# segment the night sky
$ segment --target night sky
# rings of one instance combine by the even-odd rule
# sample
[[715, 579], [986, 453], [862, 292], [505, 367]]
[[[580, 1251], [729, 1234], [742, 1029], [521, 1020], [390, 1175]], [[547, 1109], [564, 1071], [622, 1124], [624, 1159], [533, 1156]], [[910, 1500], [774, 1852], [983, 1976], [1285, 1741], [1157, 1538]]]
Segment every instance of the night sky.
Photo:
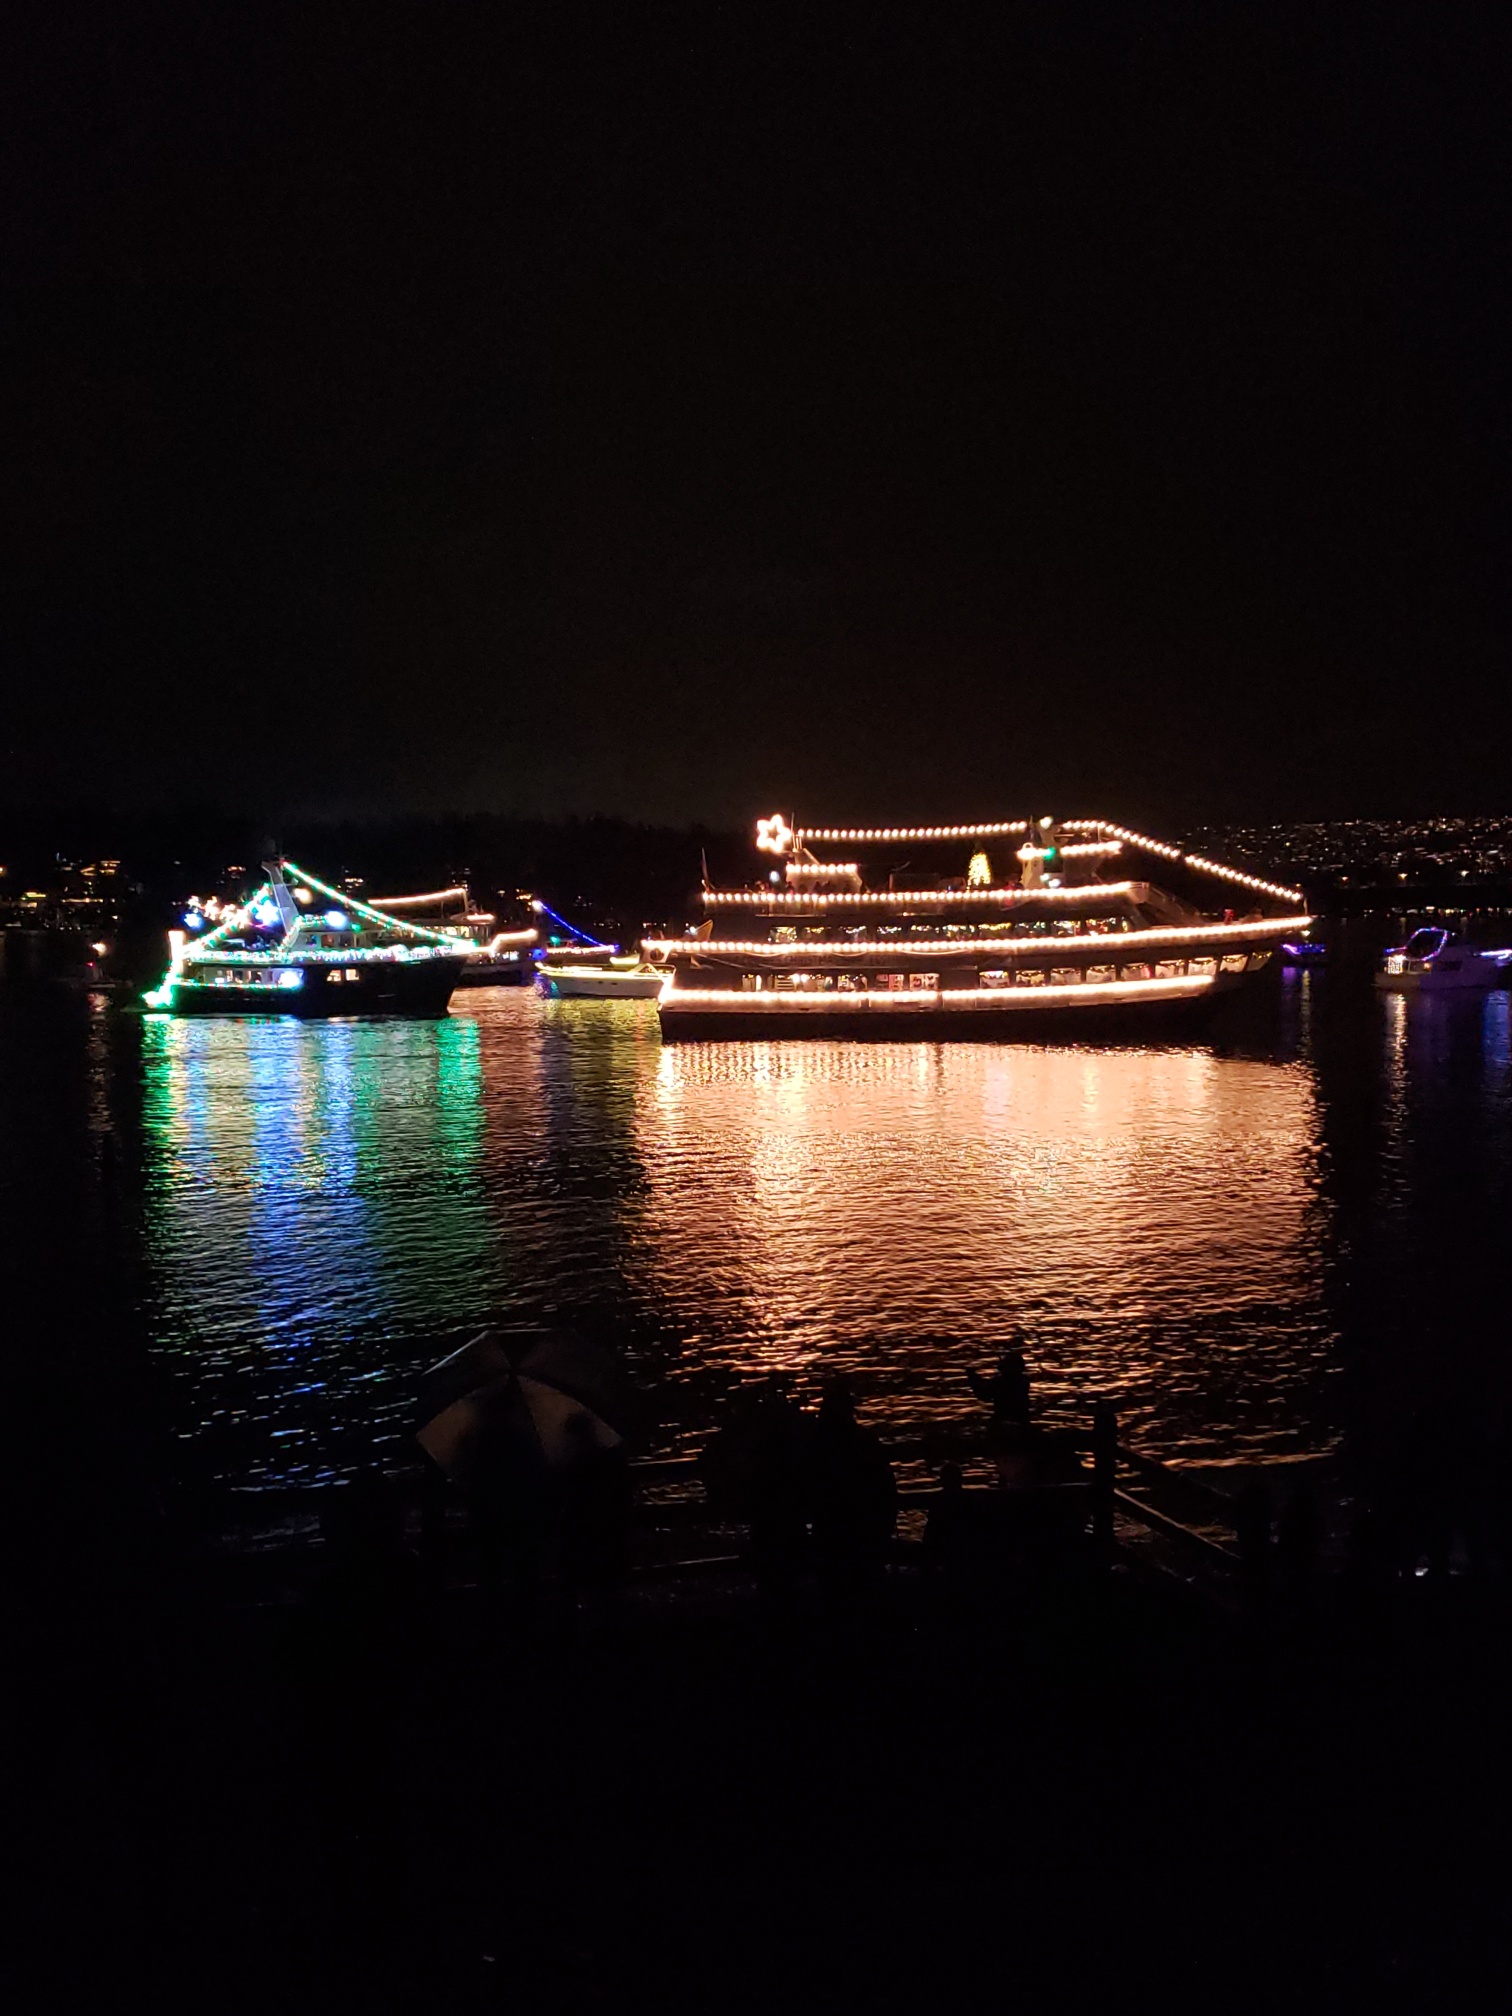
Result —
[[1172, 5], [1011, 10], [572, 6], [58, 6], [12, 5], [3, 32], [4, 596], [0, 793], [14, 803], [155, 806], [175, 793], [258, 812], [595, 811], [732, 826], [778, 805], [814, 819], [1080, 814], [1168, 819], [1509, 807], [1509, 449], [1512, 12], [1504, 8]]

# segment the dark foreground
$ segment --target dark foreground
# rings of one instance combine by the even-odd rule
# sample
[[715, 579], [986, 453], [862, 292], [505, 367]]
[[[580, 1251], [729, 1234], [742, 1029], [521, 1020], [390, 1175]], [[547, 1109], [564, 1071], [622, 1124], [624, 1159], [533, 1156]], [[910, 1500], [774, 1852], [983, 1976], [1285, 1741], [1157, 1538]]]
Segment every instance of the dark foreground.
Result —
[[125, 1522], [35, 1566], [24, 1664], [37, 1683], [18, 1722], [20, 1943], [27, 2007], [80, 2006], [83, 1992], [150, 2007], [525, 2010], [587, 2006], [826, 2007], [964, 2002], [1233, 2009], [1452, 2007], [1495, 1986], [1508, 1962], [1506, 1623], [1499, 1596], [1421, 1582], [1366, 1610], [1333, 1602], [1313, 1624], [1260, 1635], [1127, 1566], [1102, 1574], [1086, 1561], [959, 1585], [895, 1570], [883, 1592], [837, 1614], [808, 1589], [791, 1612], [771, 1615], [737, 1577], [658, 1580], [612, 1600], [530, 1613], [474, 1590], [432, 1594], [418, 1573], [355, 1596], [315, 1576], [292, 1606], [232, 1607], [147, 1552]]

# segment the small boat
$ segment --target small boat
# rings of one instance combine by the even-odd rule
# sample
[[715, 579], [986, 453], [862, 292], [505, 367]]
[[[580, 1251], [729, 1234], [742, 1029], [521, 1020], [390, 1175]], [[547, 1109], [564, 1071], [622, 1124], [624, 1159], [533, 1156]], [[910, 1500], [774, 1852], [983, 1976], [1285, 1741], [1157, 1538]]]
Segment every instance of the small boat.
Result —
[[473, 946], [457, 934], [398, 920], [319, 879], [285, 858], [264, 863], [265, 881], [243, 903], [191, 905], [181, 929], [170, 932], [170, 965], [161, 982], [142, 998], [148, 1011], [178, 1015], [281, 1014], [305, 1019], [363, 1015], [442, 1016]]
[[1284, 967], [1308, 967], [1322, 965], [1327, 959], [1327, 946], [1318, 940], [1284, 940], [1279, 949], [1281, 962]]
[[657, 999], [666, 983], [666, 972], [652, 967], [633, 954], [619, 954], [606, 947], [593, 950], [555, 950], [541, 959], [535, 980], [539, 991], [549, 998]]
[[1512, 947], [1492, 949], [1475, 946], [1451, 934], [1446, 927], [1424, 926], [1413, 932], [1403, 945], [1389, 950], [1375, 977], [1375, 985], [1382, 990], [1434, 992], [1488, 990], [1506, 984], [1512, 977]]
[[497, 929], [498, 916], [475, 908], [466, 883], [426, 893], [371, 899], [372, 907], [388, 915], [463, 939], [472, 949], [456, 985], [463, 988], [527, 985], [533, 976], [535, 951], [540, 935], [534, 927]]

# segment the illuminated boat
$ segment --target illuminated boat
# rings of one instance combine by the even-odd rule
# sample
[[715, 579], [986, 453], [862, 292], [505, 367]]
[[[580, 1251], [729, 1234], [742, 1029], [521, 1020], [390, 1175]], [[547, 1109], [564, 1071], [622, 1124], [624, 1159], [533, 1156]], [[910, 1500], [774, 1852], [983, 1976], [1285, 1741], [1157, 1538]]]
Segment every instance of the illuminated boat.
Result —
[[1039, 1037], [1128, 1032], [1194, 1014], [1241, 985], [1311, 924], [1300, 892], [1101, 820], [1015, 821], [946, 827], [801, 829], [778, 816], [758, 822], [756, 846], [771, 862], [764, 881], [743, 889], [704, 889], [708, 917], [694, 935], [643, 941], [644, 954], [665, 974], [659, 1014], [667, 1038], [806, 1034]]
[[656, 999], [661, 993], [666, 974], [632, 954], [620, 954], [610, 946], [590, 951], [579, 948], [553, 950], [542, 957], [535, 978], [538, 990], [549, 998]]
[[537, 898], [531, 906], [554, 930], [548, 929], [548, 944], [539, 955], [536, 974], [537, 991], [549, 998], [646, 999], [659, 997], [664, 977], [662, 972], [645, 964], [637, 954], [622, 954], [617, 944], [599, 940], [565, 918]]
[[149, 1010], [183, 1015], [284, 1014], [307, 1018], [364, 1015], [442, 1016], [472, 948], [458, 933], [401, 921], [332, 887], [288, 859], [264, 863], [265, 882], [241, 905], [191, 904], [181, 928], [170, 933], [171, 962], [160, 984], [142, 999]]
[[539, 933], [534, 927], [497, 930], [497, 914], [475, 909], [466, 883], [416, 895], [371, 898], [372, 908], [445, 934], [455, 934], [472, 947], [457, 983], [461, 988], [526, 985], [532, 980]]
[[1494, 989], [1512, 979], [1512, 948], [1484, 949], [1460, 940], [1443, 927], [1425, 926], [1412, 933], [1402, 946], [1390, 949], [1375, 977], [1377, 987], [1386, 990], [1436, 992]]

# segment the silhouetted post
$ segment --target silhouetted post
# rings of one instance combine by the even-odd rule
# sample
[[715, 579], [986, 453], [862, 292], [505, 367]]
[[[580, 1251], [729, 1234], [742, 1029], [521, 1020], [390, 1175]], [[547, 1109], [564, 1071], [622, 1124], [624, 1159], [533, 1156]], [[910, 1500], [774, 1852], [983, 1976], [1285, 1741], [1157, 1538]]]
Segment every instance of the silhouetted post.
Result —
[[1234, 1502], [1232, 1516], [1240, 1560], [1240, 1586], [1245, 1609], [1253, 1623], [1260, 1625], [1268, 1621], [1270, 1603], [1272, 1554], [1271, 1513], [1269, 1494], [1262, 1484], [1254, 1481], [1239, 1493]]
[[1093, 1536], [1099, 1555], [1105, 1561], [1112, 1556], [1114, 1524], [1114, 1499], [1117, 1459], [1118, 1425], [1116, 1408], [1108, 1401], [1096, 1401], [1093, 1410]]

